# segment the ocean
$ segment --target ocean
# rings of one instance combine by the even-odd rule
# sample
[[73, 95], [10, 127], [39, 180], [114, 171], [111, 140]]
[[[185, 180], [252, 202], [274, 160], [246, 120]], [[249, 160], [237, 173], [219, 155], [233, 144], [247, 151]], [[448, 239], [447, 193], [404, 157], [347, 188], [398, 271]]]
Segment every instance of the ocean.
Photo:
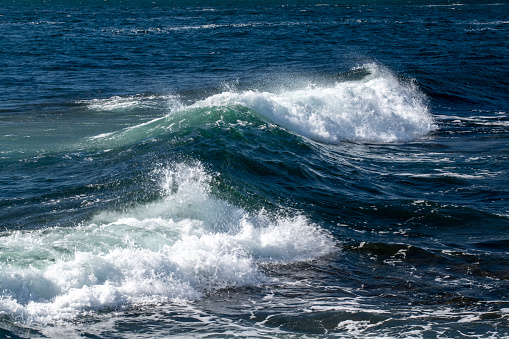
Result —
[[278, 0], [156, 1], [0, 0], [0, 338], [509, 338], [509, 4], [505, 1], [282, 1]]

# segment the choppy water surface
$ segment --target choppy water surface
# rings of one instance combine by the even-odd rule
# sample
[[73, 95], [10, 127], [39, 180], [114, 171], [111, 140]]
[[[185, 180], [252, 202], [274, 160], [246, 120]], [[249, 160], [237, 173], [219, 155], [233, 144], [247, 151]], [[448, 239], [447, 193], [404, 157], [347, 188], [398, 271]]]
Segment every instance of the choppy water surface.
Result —
[[509, 117], [506, 3], [448, 3], [404, 4], [396, 2], [337, 3], [222, 2], [206, 3], [58, 3], [25, 1], [0, 5], [0, 172], [0, 336], [16, 338], [86, 337], [91, 338], [222, 337], [500, 338], [509, 336], [508, 267], [509, 242], [508, 175]]

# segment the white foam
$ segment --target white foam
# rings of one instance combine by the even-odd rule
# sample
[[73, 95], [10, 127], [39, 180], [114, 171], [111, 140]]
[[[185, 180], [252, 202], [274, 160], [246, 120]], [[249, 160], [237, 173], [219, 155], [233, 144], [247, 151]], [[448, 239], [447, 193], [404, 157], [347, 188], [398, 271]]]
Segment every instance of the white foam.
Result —
[[281, 126], [307, 138], [326, 143], [334, 144], [344, 140], [384, 142], [407, 141], [424, 135], [437, 128], [421, 94], [414, 86], [400, 83], [390, 72], [375, 65], [369, 65], [371, 74], [363, 80], [339, 82], [330, 87], [310, 87], [305, 89], [284, 91], [276, 93], [255, 91], [235, 92], [228, 91], [212, 96], [193, 105], [195, 107], [218, 106], [237, 104], [248, 107]]
[[258, 265], [265, 263], [288, 263], [313, 259], [331, 252], [335, 248], [332, 239], [304, 216], [270, 218], [264, 210], [253, 215], [211, 195], [209, 183], [211, 177], [200, 164], [191, 166], [179, 164], [170, 168], [162, 167], [153, 173], [160, 182], [162, 198], [158, 201], [122, 212], [103, 212], [88, 223], [70, 228], [59, 227], [27, 232], [16, 231], [3, 234], [3, 246], [0, 252], [0, 312], [18, 321], [44, 323], [66, 320], [87, 312], [105, 308], [147, 303], [174, 302], [199, 298], [207, 293], [218, 289], [265, 284], [270, 280], [259, 271]]
[[180, 108], [181, 104], [177, 96], [171, 95], [148, 95], [136, 94], [138, 95], [120, 96], [115, 96], [108, 98], [100, 99], [84, 100], [78, 101], [78, 103], [85, 104], [88, 109], [95, 111], [130, 111], [136, 109], [160, 109], [164, 110], [168, 109], [172, 110], [173, 109]]

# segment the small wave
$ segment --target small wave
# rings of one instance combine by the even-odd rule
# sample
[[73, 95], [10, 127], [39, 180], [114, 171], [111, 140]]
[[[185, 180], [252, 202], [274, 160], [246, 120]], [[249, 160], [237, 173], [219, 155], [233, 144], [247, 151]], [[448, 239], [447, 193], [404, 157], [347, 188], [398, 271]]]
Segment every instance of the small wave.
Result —
[[303, 216], [286, 217], [280, 216], [270, 217], [263, 211], [251, 214], [222, 200], [213, 197], [210, 193], [211, 174], [207, 173], [201, 164], [190, 165], [178, 164], [170, 168], [162, 167], [154, 172], [154, 178], [158, 181], [162, 196], [160, 200], [122, 212], [104, 212], [85, 224], [70, 228], [59, 227], [29, 232], [11, 232], [3, 234], [0, 270], [0, 313], [24, 323], [53, 323], [60, 320], [69, 320], [80, 314], [101, 309], [143, 304], [192, 300], [219, 289], [260, 285], [271, 281], [258, 268], [259, 264], [272, 263], [282, 264], [310, 260], [325, 255], [333, 250], [334, 244], [329, 236]]
[[138, 109], [149, 109], [164, 110], [180, 108], [181, 104], [177, 97], [173, 95], [148, 95], [136, 94], [138, 95], [120, 96], [115, 96], [103, 99], [81, 100], [76, 103], [86, 105], [88, 109], [95, 111], [128, 111]]
[[473, 126], [486, 126], [501, 127], [505, 127], [509, 126], [509, 113], [502, 111], [495, 112], [481, 111], [471, 111], [476, 113], [473, 115], [468, 116], [442, 115], [437, 115], [437, 119], [445, 123], [453, 124], [455, 125], [472, 127]]

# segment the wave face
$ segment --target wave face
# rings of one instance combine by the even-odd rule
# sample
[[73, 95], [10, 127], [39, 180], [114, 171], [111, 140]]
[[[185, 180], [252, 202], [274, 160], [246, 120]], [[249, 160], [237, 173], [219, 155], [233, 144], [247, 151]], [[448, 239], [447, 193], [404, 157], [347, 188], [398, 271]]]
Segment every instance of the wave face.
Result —
[[15, 319], [29, 323], [51, 323], [57, 320], [70, 320], [84, 312], [128, 305], [135, 305], [192, 300], [217, 290], [246, 286], [258, 286], [271, 280], [257, 268], [266, 264], [286, 264], [310, 260], [332, 253], [334, 249], [334, 243], [330, 236], [303, 216], [270, 218], [263, 210], [253, 214], [210, 195], [210, 176], [200, 164], [191, 165], [178, 164], [170, 168], [160, 168], [152, 174], [159, 182], [162, 195], [157, 201], [122, 212], [104, 212], [95, 216], [90, 222], [70, 228], [57, 227], [31, 232], [10, 232], [2, 234], [3, 246], [10, 248], [9, 252], [2, 252], [0, 276], [2, 283], [2, 295], [0, 299], [0, 312], [8, 314]]

